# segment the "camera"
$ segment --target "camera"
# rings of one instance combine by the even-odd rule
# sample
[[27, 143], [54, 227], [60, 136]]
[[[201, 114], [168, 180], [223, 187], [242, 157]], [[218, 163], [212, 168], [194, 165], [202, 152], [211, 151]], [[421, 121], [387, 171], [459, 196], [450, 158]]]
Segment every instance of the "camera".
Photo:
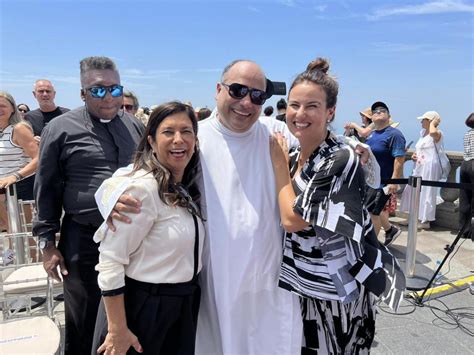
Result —
[[274, 95], [286, 95], [286, 83], [284, 82], [272, 81], [267, 78], [266, 79], [266, 92], [269, 98]]

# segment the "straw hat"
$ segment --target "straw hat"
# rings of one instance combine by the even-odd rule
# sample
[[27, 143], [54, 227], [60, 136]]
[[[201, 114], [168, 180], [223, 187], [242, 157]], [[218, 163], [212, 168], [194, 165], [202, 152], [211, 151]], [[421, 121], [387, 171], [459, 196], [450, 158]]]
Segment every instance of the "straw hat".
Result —
[[370, 107], [369, 107], [365, 109], [364, 110], [359, 112], [360, 115], [364, 116], [369, 119], [372, 120], [372, 111]]

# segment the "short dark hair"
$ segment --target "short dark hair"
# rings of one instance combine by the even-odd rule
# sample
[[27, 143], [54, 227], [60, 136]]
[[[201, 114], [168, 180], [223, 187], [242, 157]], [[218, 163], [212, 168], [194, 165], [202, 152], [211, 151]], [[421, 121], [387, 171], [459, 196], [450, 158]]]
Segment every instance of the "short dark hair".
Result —
[[114, 62], [110, 58], [102, 56], [92, 56], [84, 58], [80, 62], [80, 72], [81, 84], [86, 73], [91, 70], [110, 70], [114, 71], [118, 73], [118, 70]]
[[273, 113], [274, 112], [274, 108], [272, 106], [269, 106], [265, 107], [264, 111], [264, 115], [267, 116], [271, 116]]
[[203, 120], [209, 117], [212, 113], [212, 112], [209, 108], [205, 107], [206, 108], [201, 108], [198, 112], [197, 116], [199, 121]]
[[281, 98], [277, 103], [276, 105], [277, 109], [278, 110], [282, 110], [287, 108], [287, 104], [285, 100], [286, 99]]
[[465, 122], [466, 125], [471, 128], [474, 128], [474, 113], [471, 113], [467, 118]]

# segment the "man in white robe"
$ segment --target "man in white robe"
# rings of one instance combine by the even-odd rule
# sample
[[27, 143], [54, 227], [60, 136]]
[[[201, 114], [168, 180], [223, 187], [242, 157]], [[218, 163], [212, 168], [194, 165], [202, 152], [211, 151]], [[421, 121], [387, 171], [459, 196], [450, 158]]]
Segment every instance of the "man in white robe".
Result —
[[208, 119], [199, 125], [199, 138], [208, 230], [205, 267], [201, 273], [202, 298], [198, 322], [196, 354], [296, 354], [301, 352], [302, 327], [298, 297], [278, 287], [278, 277], [282, 254], [282, 230], [280, 226], [274, 178], [269, 149], [269, 136], [275, 131], [283, 132], [286, 137], [292, 137], [284, 123], [272, 118], [259, 117], [263, 106], [252, 103], [248, 94], [240, 100], [230, 96], [228, 85], [236, 83], [255, 89], [266, 91], [265, 75], [256, 63], [248, 61], [237, 61], [228, 66], [224, 71], [216, 93], [217, 108]]

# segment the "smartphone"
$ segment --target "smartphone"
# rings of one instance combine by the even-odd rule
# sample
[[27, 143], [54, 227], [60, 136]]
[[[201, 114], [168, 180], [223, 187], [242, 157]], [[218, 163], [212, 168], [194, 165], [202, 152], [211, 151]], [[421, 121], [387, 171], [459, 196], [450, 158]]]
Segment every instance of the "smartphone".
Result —
[[415, 141], [410, 141], [406, 147], [405, 149], [408, 150], [414, 142]]

